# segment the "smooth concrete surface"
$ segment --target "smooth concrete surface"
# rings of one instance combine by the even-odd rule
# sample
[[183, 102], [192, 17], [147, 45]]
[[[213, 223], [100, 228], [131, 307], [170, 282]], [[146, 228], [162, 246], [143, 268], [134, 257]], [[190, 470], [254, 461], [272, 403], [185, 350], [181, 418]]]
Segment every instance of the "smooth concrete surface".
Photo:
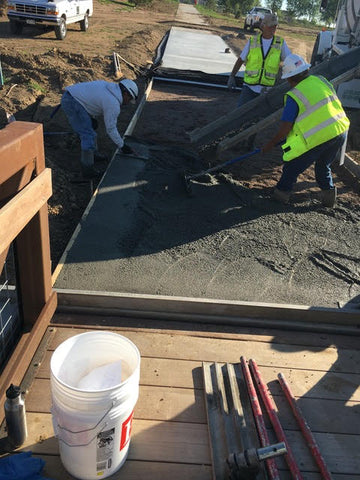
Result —
[[175, 20], [178, 22], [190, 24], [195, 25], [208, 25], [204, 18], [200, 15], [198, 11], [193, 5], [180, 3], [177, 12]]
[[200, 31], [172, 26], [169, 36], [165, 51], [163, 57], [161, 67], [165, 68], [188, 71], [199, 71], [210, 74], [229, 75], [235, 63], [237, 58], [224, 41], [219, 36], [207, 31]]
[[117, 155], [115, 156], [99, 186], [95, 200], [85, 219], [81, 223], [81, 228], [68, 253], [55, 285], [59, 288], [66, 288], [69, 284], [80, 289], [91, 289], [96, 282], [98, 289], [101, 284], [105, 290], [110, 277], [116, 276], [116, 265], [114, 270], [109, 268], [110, 262], [123, 257], [119, 238], [126, 237], [127, 233], [131, 228], [134, 213], [137, 207], [139, 190], [142, 182], [136, 180], [137, 175], [144, 167], [144, 161], [129, 157]]

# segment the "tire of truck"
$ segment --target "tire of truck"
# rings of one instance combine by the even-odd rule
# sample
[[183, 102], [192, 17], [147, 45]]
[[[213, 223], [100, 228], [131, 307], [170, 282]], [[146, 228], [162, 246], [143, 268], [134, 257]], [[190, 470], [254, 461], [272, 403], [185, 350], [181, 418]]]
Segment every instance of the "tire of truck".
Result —
[[251, 22], [250, 27], [250, 32], [254, 32], [254, 24], [255, 23]]
[[246, 31], [248, 27], [247, 23], [246, 22], [245, 20], [244, 24], [244, 28], [243, 26], [244, 31]]
[[9, 23], [10, 28], [10, 32], [13, 34], [17, 34], [17, 35], [22, 33], [23, 28], [23, 24], [20, 22], [12, 20], [10, 20]]
[[81, 31], [87, 31], [89, 27], [89, 18], [87, 13], [86, 13], [83, 20], [81, 21], [80, 22], [80, 27]]
[[59, 25], [58, 24], [55, 28], [55, 34], [57, 39], [62, 40], [66, 37], [67, 29], [66, 22], [64, 18], [61, 18]]

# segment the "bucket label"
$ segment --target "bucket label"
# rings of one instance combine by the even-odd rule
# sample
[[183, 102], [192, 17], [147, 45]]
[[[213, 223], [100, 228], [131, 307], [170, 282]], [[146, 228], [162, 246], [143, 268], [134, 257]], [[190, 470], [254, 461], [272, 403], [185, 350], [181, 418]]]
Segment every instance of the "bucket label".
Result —
[[122, 423], [121, 432], [120, 447], [120, 451], [126, 446], [130, 439], [130, 438], [132, 427], [133, 411], [126, 420]]
[[97, 436], [97, 471], [99, 472], [111, 467], [112, 463], [112, 458], [111, 458], [113, 454], [114, 444], [115, 428], [113, 428], [108, 430], [100, 432]]

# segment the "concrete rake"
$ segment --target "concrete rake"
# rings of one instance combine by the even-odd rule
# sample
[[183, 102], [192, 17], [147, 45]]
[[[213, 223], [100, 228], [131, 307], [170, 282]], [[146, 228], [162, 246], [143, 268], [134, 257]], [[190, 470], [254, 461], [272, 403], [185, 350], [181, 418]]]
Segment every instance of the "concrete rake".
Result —
[[260, 152], [260, 148], [257, 148], [252, 151], [235, 158], [227, 161], [223, 163], [202, 171], [195, 174], [185, 175], [187, 174], [182, 173], [182, 178], [184, 183], [185, 189], [188, 194], [192, 194], [192, 189], [191, 180], [198, 178], [206, 174], [220, 170], [230, 165], [246, 159]]

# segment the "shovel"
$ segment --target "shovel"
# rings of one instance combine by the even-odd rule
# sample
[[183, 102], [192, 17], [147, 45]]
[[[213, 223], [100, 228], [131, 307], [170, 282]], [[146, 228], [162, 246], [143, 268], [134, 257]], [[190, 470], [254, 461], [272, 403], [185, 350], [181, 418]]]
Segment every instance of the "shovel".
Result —
[[195, 174], [190, 175], [182, 174], [182, 177], [184, 182], [185, 188], [188, 194], [192, 194], [192, 189], [191, 180], [212, 172], [217, 171], [232, 164], [236, 163], [240, 161], [248, 158], [260, 152], [260, 148], [256, 148], [256, 149], [252, 151], [242, 155], [236, 158], [232, 159], [208, 169]]

